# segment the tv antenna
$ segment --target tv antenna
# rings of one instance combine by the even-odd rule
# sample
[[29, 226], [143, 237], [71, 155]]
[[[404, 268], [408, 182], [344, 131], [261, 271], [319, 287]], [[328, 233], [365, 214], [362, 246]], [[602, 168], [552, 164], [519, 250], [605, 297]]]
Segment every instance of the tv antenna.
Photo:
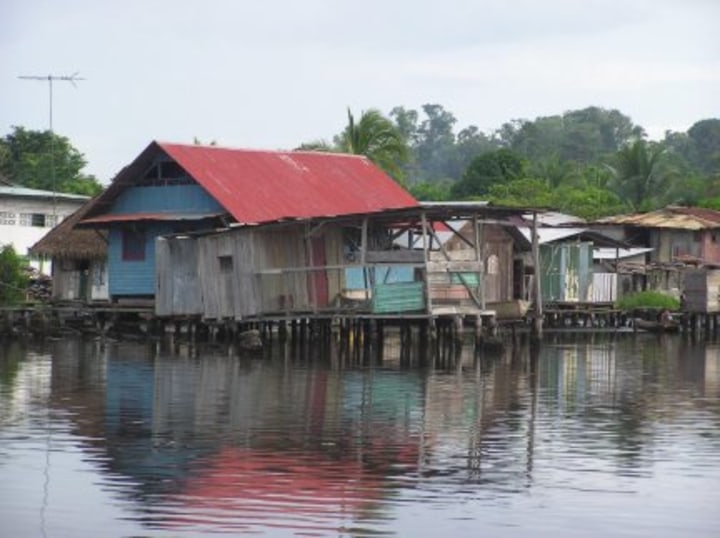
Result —
[[56, 181], [55, 175], [54, 152], [53, 114], [53, 81], [65, 81], [69, 82], [75, 87], [77, 87], [76, 82], [86, 79], [79, 77], [78, 71], [70, 75], [23, 75], [18, 77], [19, 79], [44, 81], [48, 81], [49, 97], [49, 121], [50, 143], [50, 154], [51, 176], [53, 195], [53, 226], [58, 225], [57, 218]]

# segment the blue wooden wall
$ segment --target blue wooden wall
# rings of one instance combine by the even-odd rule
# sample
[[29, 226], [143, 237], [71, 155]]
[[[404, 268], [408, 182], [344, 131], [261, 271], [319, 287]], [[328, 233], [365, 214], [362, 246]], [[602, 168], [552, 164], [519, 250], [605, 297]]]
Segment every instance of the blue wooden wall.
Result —
[[109, 235], [108, 252], [109, 282], [109, 292], [110, 296], [125, 295], [155, 295], [155, 240], [158, 236], [173, 233], [172, 223], [165, 222], [153, 223], [140, 223], [146, 234], [145, 259], [140, 261], [122, 261], [122, 229], [119, 225], [111, 227]]
[[[155, 239], [159, 236], [177, 232], [174, 221], [160, 221], [158, 222], [139, 222], [132, 225], [144, 230], [146, 235], [145, 259], [138, 261], [122, 261], [122, 228], [131, 224], [120, 224], [111, 226], [109, 235], [108, 248], [109, 291], [111, 296], [155, 295]], [[168, 213], [197, 214], [220, 213], [224, 211], [221, 205], [199, 185], [171, 185], [169, 186], [145, 186], [129, 187], [119, 195], [108, 212], [112, 214], [151, 213]], [[183, 220], [183, 230], [203, 227], [202, 223]]]
[[124, 214], [142, 212], [161, 212], [176, 211], [186, 213], [219, 213], [224, 211], [221, 205], [199, 185], [174, 185], [170, 186], [153, 186], [131, 187], [122, 192], [114, 202], [109, 213], [114, 214]]

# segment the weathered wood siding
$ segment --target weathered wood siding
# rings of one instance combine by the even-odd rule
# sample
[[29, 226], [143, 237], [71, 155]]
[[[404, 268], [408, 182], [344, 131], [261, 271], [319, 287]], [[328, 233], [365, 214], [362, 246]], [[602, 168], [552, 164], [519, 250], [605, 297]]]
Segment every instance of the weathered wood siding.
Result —
[[75, 300], [81, 298], [80, 283], [80, 271], [76, 269], [76, 263], [72, 260], [60, 260], [53, 263], [52, 297], [57, 300]]
[[[58, 260], [53, 263], [52, 297], [57, 300], [90, 300], [99, 301], [108, 299], [107, 272], [107, 263], [103, 260], [97, 260], [87, 261], [83, 264], [77, 260]], [[88, 269], [80, 269], [81, 265]]]
[[256, 315], [262, 312], [262, 307], [253, 265], [254, 253], [252, 231], [241, 231], [203, 237], [198, 240], [198, 271], [203, 297], [203, 317], [211, 319], [240, 319], [244, 317]]
[[[492, 224], [483, 224], [480, 250], [484, 262], [483, 285], [485, 300], [489, 302], [496, 302], [512, 300], [514, 296], [513, 291], [513, 257], [514, 241], [512, 237], [503, 226]], [[451, 237], [446, 246], [449, 251], [466, 251], [470, 259], [476, 259], [474, 251], [466, 242], [457, 237]], [[473, 222], [469, 222], [458, 231], [469, 243], [474, 243], [474, 237]]]
[[198, 275], [197, 241], [188, 237], [157, 238], [155, 247], [156, 257], [156, 275], [155, 310], [157, 315], [163, 316], [176, 315], [198, 315], [203, 313], [203, 300]]
[[[298, 226], [275, 230], [253, 230], [255, 251], [254, 268], [259, 273], [261, 302], [263, 312], [277, 312], [310, 311], [330, 306], [341, 293], [345, 282], [344, 269], [327, 269], [326, 266], [336, 266], [344, 264], [342, 229], [329, 226], [316, 235], [314, 241], [306, 240], [306, 228]], [[324, 265], [311, 270], [312, 262], [311, 249], [324, 249]], [[320, 295], [317, 286], [325, 286], [329, 304], [317, 304], [317, 299]]]
[[720, 312], [720, 270], [696, 269], [689, 269], [684, 271], [683, 280], [683, 291], [684, 297], [683, 306], [683, 310], [693, 313], [716, 313]]
[[297, 227], [279, 230], [253, 231], [253, 243], [255, 250], [254, 268], [259, 274], [260, 307], [263, 312], [290, 312], [296, 310], [311, 310], [308, 286], [309, 273], [303, 269], [308, 263], [303, 228]]

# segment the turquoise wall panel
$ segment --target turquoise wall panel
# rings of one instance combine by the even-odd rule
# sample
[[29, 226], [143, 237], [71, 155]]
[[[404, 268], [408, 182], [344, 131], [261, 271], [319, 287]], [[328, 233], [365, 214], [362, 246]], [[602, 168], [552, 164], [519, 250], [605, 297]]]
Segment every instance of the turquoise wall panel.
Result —
[[[377, 266], [374, 270], [374, 282], [382, 284], [401, 282], [412, 282], [414, 279], [414, 268], [410, 266], [395, 265], [397, 266]], [[354, 290], [366, 288], [362, 268], [356, 267], [346, 269], [345, 278], [345, 285], [346, 289]]]
[[169, 212], [173, 211], [187, 213], [217, 213], [225, 211], [221, 205], [199, 185], [173, 185], [169, 186], [154, 186], [130, 187], [123, 191], [114, 202], [110, 214], [123, 214], [141, 212]]
[[424, 286], [422, 282], [401, 282], [389, 284], [378, 284], [373, 288], [372, 305], [372, 310], [374, 314], [391, 313], [397, 313], [415, 311], [423, 311], [425, 308], [425, 301]]

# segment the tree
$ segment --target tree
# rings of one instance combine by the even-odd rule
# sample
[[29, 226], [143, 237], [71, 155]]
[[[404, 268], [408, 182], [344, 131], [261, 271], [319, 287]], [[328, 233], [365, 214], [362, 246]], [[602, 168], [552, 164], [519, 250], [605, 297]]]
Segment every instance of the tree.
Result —
[[0, 305], [6, 305], [13, 304], [20, 301], [24, 298], [25, 291], [27, 287], [27, 278], [23, 271], [23, 265], [22, 258], [15, 251], [12, 244], [4, 245], [0, 250]]
[[594, 106], [583, 109], [568, 111], [560, 115], [539, 117], [532, 121], [524, 120], [514, 120], [504, 125], [494, 134], [503, 147], [511, 148], [531, 160], [540, 159], [555, 154], [562, 160], [567, 160], [590, 164], [599, 162], [606, 154], [615, 152], [625, 145], [644, 136], [644, 129], [633, 124], [630, 118], [615, 110], [609, 110]]
[[552, 190], [544, 180], [535, 178], [517, 178], [505, 182], [493, 184], [489, 187], [488, 198], [493, 204], [510, 207], [524, 207], [547, 208], [553, 207], [555, 200]]
[[82, 173], [87, 163], [83, 155], [70, 142], [67, 138], [48, 131], [36, 131], [14, 126], [12, 132], [0, 140], [0, 172], [13, 183], [31, 188], [88, 195], [92, 196], [100, 192], [102, 187], [94, 176]]
[[554, 190], [554, 199], [552, 206], [557, 210], [589, 220], [594, 220], [606, 216], [622, 213], [627, 210], [627, 205], [613, 192], [605, 188], [594, 186], [579, 186], [577, 187], [561, 188]]
[[337, 145], [341, 152], [364, 155], [400, 183], [404, 183], [404, 176], [400, 166], [408, 160], [408, 146], [403, 136], [391, 121], [383, 116], [378, 110], [373, 109], [363, 112], [357, 122], [348, 108], [348, 125], [338, 138]]
[[480, 155], [473, 159], [464, 174], [461, 180], [453, 185], [452, 190], [453, 196], [459, 199], [486, 195], [493, 185], [523, 178], [527, 172], [528, 163], [520, 154], [508, 149], [501, 149]]
[[443, 181], [441, 182], [422, 182], [411, 185], [410, 192], [417, 200], [426, 201], [445, 201], [450, 199], [451, 187], [451, 182], [447, 181]]
[[667, 170], [663, 170], [661, 160], [665, 150], [661, 145], [647, 142], [643, 140], [637, 140], [632, 144], [626, 146], [615, 154], [611, 167], [614, 172], [614, 192], [629, 203], [634, 210], [646, 210], [661, 205], [665, 201], [661, 198], [667, 191], [670, 185], [671, 173]]
[[453, 128], [457, 120], [453, 114], [447, 111], [440, 104], [425, 104], [422, 108], [426, 117], [419, 125], [417, 132], [417, 142], [413, 148], [418, 166], [422, 173], [420, 180], [428, 180], [432, 181], [448, 177], [458, 177], [460, 170], [450, 171], [454, 159], [455, 139]]
[[691, 158], [694, 165], [705, 174], [718, 174], [720, 171], [720, 119], [706, 119], [697, 122], [688, 130], [687, 134], [693, 144], [694, 154]]

